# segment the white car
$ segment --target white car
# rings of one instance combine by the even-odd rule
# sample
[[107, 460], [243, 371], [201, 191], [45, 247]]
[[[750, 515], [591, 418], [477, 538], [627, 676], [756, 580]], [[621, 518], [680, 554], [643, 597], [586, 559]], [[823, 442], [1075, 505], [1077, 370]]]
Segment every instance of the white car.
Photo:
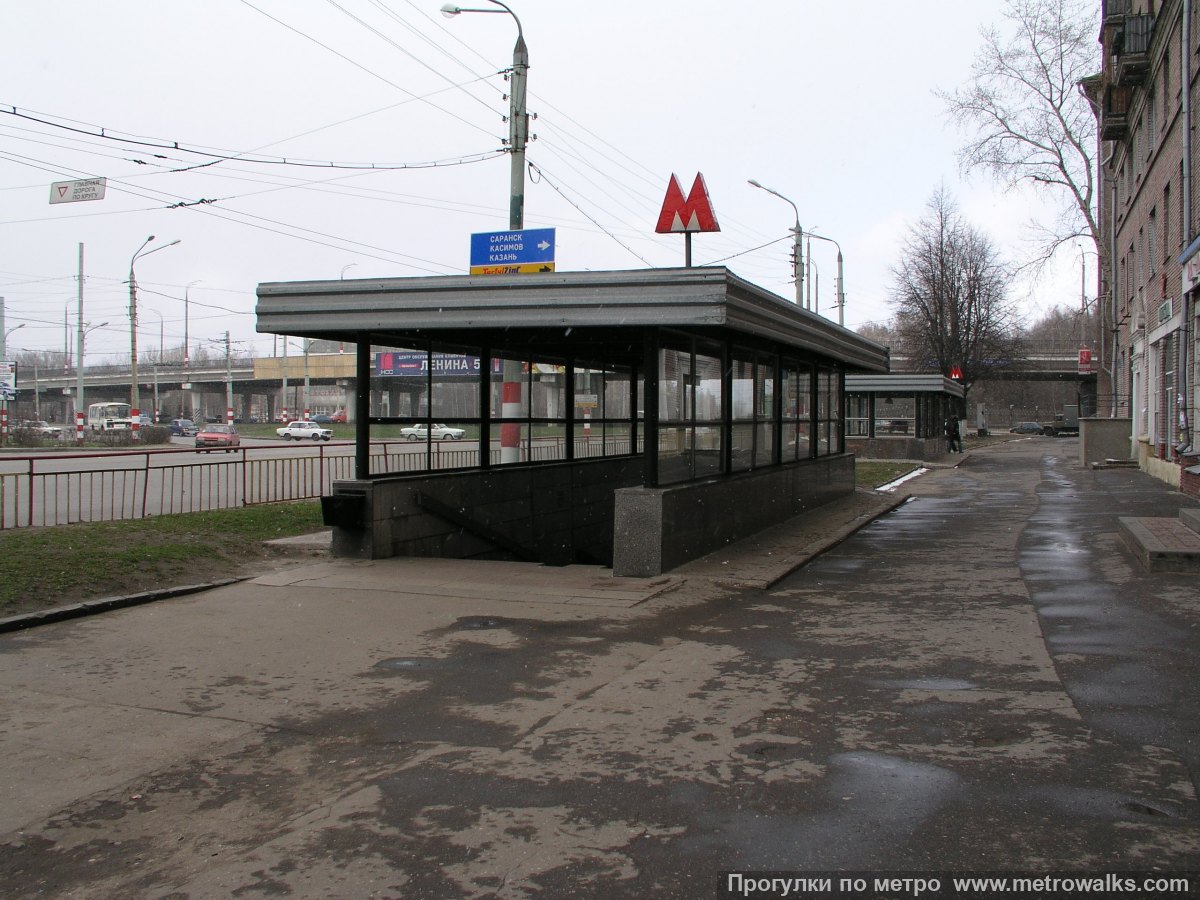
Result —
[[316, 441], [329, 441], [332, 437], [332, 431], [314, 422], [301, 420], [289, 422], [286, 426], [276, 429], [276, 435], [286, 440], [295, 440], [308, 439]]
[[41, 420], [26, 420], [21, 423], [19, 427], [23, 429], [27, 429], [43, 437], [59, 439], [63, 436], [63, 429], [59, 426], [50, 424]]
[[426, 440], [432, 430], [432, 439], [441, 441], [462, 439], [465, 434], [464, 429], [450, 427], [443, 424], [434, 424], [431, 429], [422, 424], [402, 428], [400, 433], [410, 441]]

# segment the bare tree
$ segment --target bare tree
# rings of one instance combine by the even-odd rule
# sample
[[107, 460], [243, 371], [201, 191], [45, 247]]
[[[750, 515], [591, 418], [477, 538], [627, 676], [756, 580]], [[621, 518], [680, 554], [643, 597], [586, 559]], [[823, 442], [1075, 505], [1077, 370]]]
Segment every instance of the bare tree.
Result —
[[934, 92], [946, 105], [949, 116], [969, 135], [959, 154], [963, 170], [984, 170], [1007, 186], [1032, 183], [1061, 201], [1056, 220], [1032, 224], [1039, 245], [1034, 267], [1046, 264], [1060, 246], [1081, 237], [1089, 239], [1100, 256], [1105, 276], [1110, 271], [1094, 207], [1096, 196], [1094, 155], [1097, 147], [1097, 122], [1092, 105], [1083, 87], [1100, 67], [1097, 37], [1100, 4], [1094, 0], [1007, 0], [1002, 12], [1010, 27], [1004, 35], [995, 27], [982, 28], [983, 45], [975, 57], [970, 83], [956, 90]]
[[960, 369], [966, 390], [978, 379], [1008, 365], [1022, 353], [1016, 310], [1006, 291], [1009, 275], [989, 238], [963, 220], [952, 198], [941, 188], [927, 202], [927, 216], [910, 228], [898, 263], [893, 268], [892, 300], [895, 310], [895, 326], [905, 349], [917, 367], [947, 374]]

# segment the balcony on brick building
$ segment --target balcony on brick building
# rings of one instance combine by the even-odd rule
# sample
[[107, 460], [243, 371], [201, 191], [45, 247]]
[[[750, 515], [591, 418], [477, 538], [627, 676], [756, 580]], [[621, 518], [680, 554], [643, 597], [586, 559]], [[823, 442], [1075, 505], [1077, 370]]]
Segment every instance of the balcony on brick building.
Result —
[[1149, 69], [1150, 63], [1149, 51], [1154, 27], [1154, 17], [1150, 15], [1126, 16], [1122, 25], [1115, 36], [1113, 47], [1114, 78], [1118, 85], [1134, 85], [1142, 83]]
[[1132, 12], [1132, 0], [1107, 0], [1104, 4], [1104, 19], [1106, 23], [1117, 18], [1122, 18], [1128, 15]]
[[1100, 123], [1100, 135], [1102, 140], [1122, 140], [1127, 136], [1129, 124], [1128, 118], [1132, 87], [1110, 84], [1105, 86]]

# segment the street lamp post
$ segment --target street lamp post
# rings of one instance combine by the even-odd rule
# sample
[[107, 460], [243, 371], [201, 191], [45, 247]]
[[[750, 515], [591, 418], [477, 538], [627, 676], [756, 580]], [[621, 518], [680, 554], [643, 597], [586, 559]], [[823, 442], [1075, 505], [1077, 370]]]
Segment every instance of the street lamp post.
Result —
[[806, 309], [803, 287], [804, 273], [803, 250], [803, 232], [799, 219], [798, 208], [793, 201], [776, 191], [761, 184], [754, 179], [750, 179], [748, 183], [787, 202], [793, 208], [795, 215], [795, 224], [791, 230], [794, 236], [793, 265], [793, 272], [795, 281], [796, 305]]
[[6, 357], [7, 353], [6, 345], [8, 336], [14, 332], [24, 327], [26, 322], [5, 330], [3, 328], [3, 321], [0, 317], [0, 362]]
[[140, 390], [138, 380], [137, 326], [137, 304], [134, 265], [139, 258], [180, 243], [178, 239], [150, 250], [145, 250], [146, 246], [156, 238], [152, 234], [143, 243], [131, 259], [129, 276], [130, 304], [129, 314], [130, 318], [131, 372], [131, 417], [132, 439], [137, 440], [140, 422]]
[[835, 240], [809, 231], [808, 236], [810, 240], [814, 238], [832, 243], [836, 246], [838, 251], [837, 260], [837, 274], [836, 303], [838, 307], [838, 324], [844, 327], [844, 313], [845, 305], [843, 259], [843, 254], [839, 243]]
[[[513, 10], [499, 0], [487, 0], [499, 9], [460, 7], [450, 2], [441, 7], [442, 15], [451, 18], [465, 12], [501, 14], [506, 13], [512, 17], [517, 26], [518, 34], [514, 49], [509, 95], [510, 103], [509, 126], [509, 152], [511, 156], [510, 179], [510, 213], [509, 228], [515, 232], [524, 228], [524, 184], [525, 154], [528, 135], [528, 117], [526, 105], [529, 55], [520, 20]], [[501, 419], [519, 418], [522, 411], [522, 379], [524, 375], [521, 364], [517, 360], [504, 359], [502, 377]], [[501, 464], [520, 462], [520, 425], [511, 421], [500, 424], [501, 448]]]
[[84, 359], [86, 335], [92, 331], [105, 327], [109, 324], [107, 321], [95, 326], [88, 326], [80, 320], [77, 331], [76, 402], [76, 440], [81, 445], [84, 439], [84, 427], [86, 412], [84, 400]]
[[525, 150], [528, 136], [528, 117], [526, 109], [526, 90], [529, 55], [523, 34], [521, 22], [513, 10], [499, 0], [487, 0], [500, 9], [464, 8], [448, 2], [440, 8], [444, 16], [451, 18], [463, 13], [477, 13], [508, 14], [513, 18], [519, 32], [513, 54], [512, 74], [510, 83], [509, 150], [511, 157], [510, 182], [510, 229], [520, 231], [523, 227]]

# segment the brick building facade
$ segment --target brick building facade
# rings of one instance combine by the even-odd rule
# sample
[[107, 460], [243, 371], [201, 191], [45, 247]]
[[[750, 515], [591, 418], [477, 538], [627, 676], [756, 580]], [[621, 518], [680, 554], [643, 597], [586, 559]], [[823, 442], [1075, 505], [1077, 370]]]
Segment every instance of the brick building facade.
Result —
[[1197, 294], [1200, 290], [1200, 252], [1193, 125], [1200, 102], [1200, 0], [1102, 0], [1101, 17], [1102, 72], [1086, 86], [1099, 115], [1101, 193], [1098, 199], [1103, 250], [1110, 266], [1099, 293], [1105, 344], [1101, 360], [1112, 383], [1107, 407], [1102, 397], [1100, 414], [1130, 418], [1131, 454], [1142, 468], [1173, 484], [1184, 484], [1182, 469], [1196, 463], [1192, 433], [1197, 387]]

